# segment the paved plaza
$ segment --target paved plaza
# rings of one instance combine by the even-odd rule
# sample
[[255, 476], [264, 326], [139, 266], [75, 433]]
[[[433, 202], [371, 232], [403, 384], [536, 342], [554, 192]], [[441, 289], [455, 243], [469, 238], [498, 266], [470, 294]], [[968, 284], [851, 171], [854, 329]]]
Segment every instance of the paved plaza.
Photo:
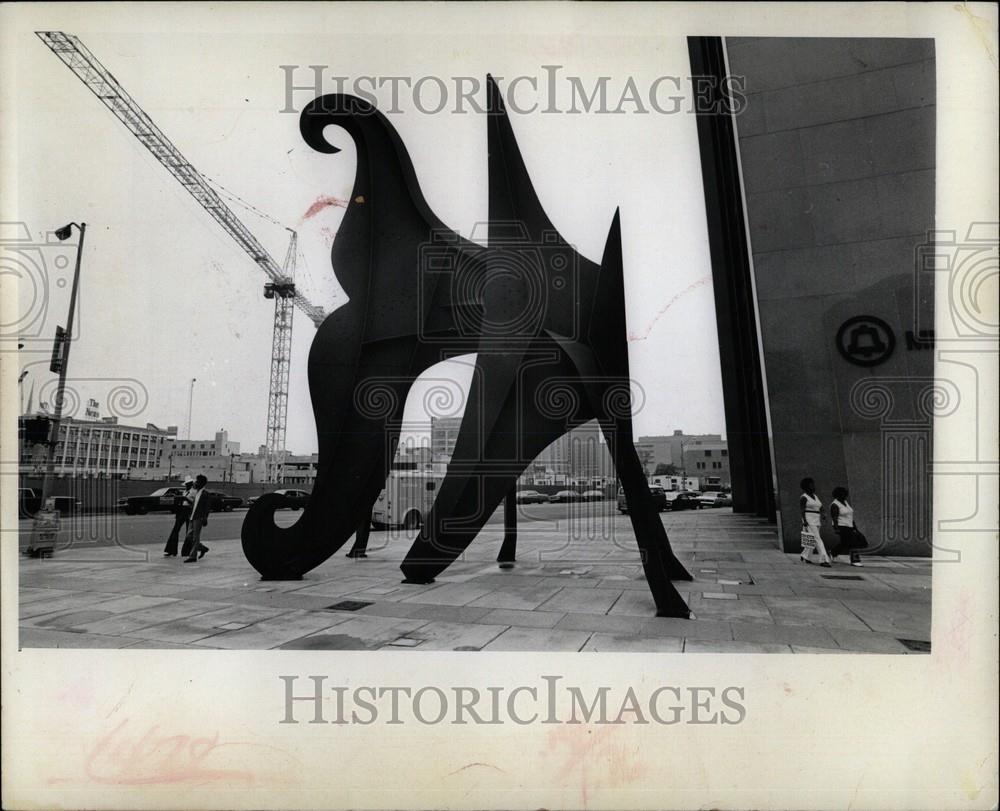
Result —
[[[774, 525], [724, 509], [663, 515], [673, 547], [695, 580], [676, 584], [696, 616], [691, 620], [657, 618], [627, 519], [606, 506], [576, 505], [558, 520], [521, 521], [517, 567], [501, 571], [495, 562], [503, 526], [489, 524], [466, 554], [430, 585], [402, 585], [399, 564], [410, 545], [409, 532], [373, 532], [367, 560], [345, 559], [347, 546], [301, 581], [263, 583], [244, 558], [238, 537], [214, 538], [210, 521], [206, 540], [212, 551], [197, 565], [161, 557], [160, 542], [134, 546], [94, 545], [58, 550], [53, 559], [20, 558], [20, 647], [116, 648], [566, 651], [789, 653], [912, 653], [929, 651], [931, 619], [931, 564], [929, 559], [866, 556], [863, 569], [841, 563], [827, 570], [778, 551]], [[279, 514], [283, 524], [295, 520], [296, 515]]]

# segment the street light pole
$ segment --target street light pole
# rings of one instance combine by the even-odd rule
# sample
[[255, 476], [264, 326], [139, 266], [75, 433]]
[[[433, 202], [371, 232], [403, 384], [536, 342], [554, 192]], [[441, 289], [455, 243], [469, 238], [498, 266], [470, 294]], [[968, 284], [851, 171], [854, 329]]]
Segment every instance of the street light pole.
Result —
[[25, 414], [23, 394], [23, 381], [30, 371], [26, 369], [21, 372], [18, 378], [18, 385], [19, 401], [20, 405], [19, 414], [23, 415]]
[[55, 411], [51, 424], [46, 466], [43, 480], [41, 502], [43, 509], [51, 493], [54, 478], [56, 445], [59, 440], [69, 355], [71, 350], [74, 321], [81, 266], [82, 253], [86, 230], [86, 223], [78, 224], [73, 222], [55, 231], [57, 239], [64, 240], [71, 236], [73, 226], [76, 226], [80, 233], [73, 279], [66, 330], [61, 339], [62, 343], [58, 355], [60, 359], [58, 388], [55, 399]]
[[187, 424], [187, 440], [191, 439], [193, 395], [194, 385], [196, 381], [196, 377], [190, 380], [189, 403], [189, 408]]

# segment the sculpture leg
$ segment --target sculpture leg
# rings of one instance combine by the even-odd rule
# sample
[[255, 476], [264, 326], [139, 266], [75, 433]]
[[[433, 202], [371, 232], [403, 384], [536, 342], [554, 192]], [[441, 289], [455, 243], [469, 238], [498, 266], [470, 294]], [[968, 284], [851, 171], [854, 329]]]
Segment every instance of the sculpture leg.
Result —
[[504, 523], [505, 535], [497, 560], [501, 569], [513, 568], [516, 560], [517, 530], [517, 516], [516, 489], [508, 492], [504, 500]]
[[385, 481], [398, 438], [398, 428], [412, 378], [409, 370], [413, 341], [385, 342], [366, 348], [361, 368], [350, 376], [336, 365], [314, 361], [314, 356], [330, 342], [323, 342], [311, 352], [310, 384], [315, 413], [326, 419], [318, 424], [320, 465], [309, 502], [294, 525], [282, 529], [274, 524], [274, 510], [283, 505], [279, 496], [265, 495], [250, 507], [242, 528], [243, 551], [249, 563], [268, 579], [297, 579], [326, 560], [352, 538], [367, 518]]
[[[481, 384], [470, 392], [463, 421], [446, 476], [440, 488], [432, 510], [401, 566], [405, 576], [415, 582], [427, 582], [451, 564], [470, 544], [505, 497], [514, 493], [517, 481], [524, 470], [549, 443], [565, 433], [565, 423], [537, 413], [531, 395], [534, 391], [533, 383], [560, 372], [559, 355], [549, 346], [544, 355], [547, 365], [524, 362], [524, 353], [513, 356], [480, 354], [476, 361]], [[514, 543], [515, 536], [508, 527], [506, 542]]]
[[629, 513], [642, 561], [643, 569], [657, 609], [657, 616], [688, 618], [691, 612], [672, 583], [672, 579], [692, 580], [691, 576], [673, 554], [664, 528], [652, 501], [642, 466], [631, 441], [625, 441], [614, 431], [605, 431], [605, 435], [629, 504]]
[[366, 551], [370, 533], [371, 525], [371, 521], [370, 516], [363, 520], [356, 531], [354, 544], [346, 556], [350, 558], [367, 558]]

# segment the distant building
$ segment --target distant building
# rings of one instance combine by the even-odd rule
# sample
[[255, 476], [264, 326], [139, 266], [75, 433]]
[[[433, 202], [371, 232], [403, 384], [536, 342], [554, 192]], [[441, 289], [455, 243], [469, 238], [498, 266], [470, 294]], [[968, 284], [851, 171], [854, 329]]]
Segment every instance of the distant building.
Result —
[[541, 484], [574, 484], [590, 486], [597, 486], [614, 480], [614, 466], [606, 444], [602, 440], [600, 428], [596, 421], [591, 421], [568, 432], [549, 445], [528, 468], [519, 480], [522, 485]]
[[431, 448], [434, 459], [450, 459], [453, 453], [462, 421], [462, 417], [431, 418]]
[[176, 440], [171, 444], [169, 451], [174, 454], [175, 458], [185, 457], [231, 456], [240, 453], [240, 444], [236, 442], [229, 442], [228, 431], [220, 429], [213, 440]]
[[318, 453], [304, 455], [287, 454], [285, 458], [283, 484], [301, 486], [311, 491], [315, 482], [318, 466]]
[[663, 464], [672, 465], [681, 471], [694, 476], [700, 475], [692, 470], [685, 471], [683, 449], [686, 444], [698, 441], [721, 441], [721, 434], [686, 435], [682, 430], [674, 430], [671, 435], [646, 436], [639, 437], [636, 443], [637, 451], [648, 475], [653, 475], [658, 465]]
[[728, 449], [727, 442], [719, 440], [696, 440], [683, 445], [683, 467], [686, 475], [697, 477], [700, 481], [702, 490], [715, 486], [729, 487], [731, 483]]
[[[84, 478], [138, 478], [161, 465], [177, 434], [177, 426], [172, 426], [162, 429], [149, 422], [144, 427], [119, 424], [116, 417], [105, 417], [98, 420], [83, 420], [64, 416], [60, 423], [59, 437], [54, 450], [55, 475], [59, 477], [73, 476]], [[45, 473], [47, 448], [45, 444], [35, 441], [21, 430], [19, 473], [23, 475], [41, 475]], [[48, 415], [41, 412], [19, 417], [19, 425], [22, 429], [32, 424], [48, 426]]]
[[228, 431], [220, 429], [211, 440], [172, 439], [165, 448], [159, 464], [154, 468], [137, 473], [131, 478], [181, 480], [202, 474], [211, 482], [247, 482], [260, 481], [264, 478], [257, 469], [256, 458], [252, 455], [240, 455], [240, 443], [229, 441]]

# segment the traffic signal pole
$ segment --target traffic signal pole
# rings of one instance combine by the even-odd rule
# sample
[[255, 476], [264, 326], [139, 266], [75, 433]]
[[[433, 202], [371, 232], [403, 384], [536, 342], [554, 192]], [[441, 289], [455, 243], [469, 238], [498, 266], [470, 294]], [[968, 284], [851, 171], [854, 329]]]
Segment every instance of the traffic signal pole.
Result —
[[59, 379], [55, 402], [55, 409], [50, 428], [46, 465], [42, 486], [41, 509], [45, 509], [46, 502], [52, 493], [55, 469], [55, 455], [56, 445], [59, 440], [69, 355], [71, 348], [82, 255], [86, 229], [86, 223], [76, 225], [80, 233], [77, 251], [66, 330], [61, 337], [62, 344], [58, 352], [59, 365], [58, 369]]

